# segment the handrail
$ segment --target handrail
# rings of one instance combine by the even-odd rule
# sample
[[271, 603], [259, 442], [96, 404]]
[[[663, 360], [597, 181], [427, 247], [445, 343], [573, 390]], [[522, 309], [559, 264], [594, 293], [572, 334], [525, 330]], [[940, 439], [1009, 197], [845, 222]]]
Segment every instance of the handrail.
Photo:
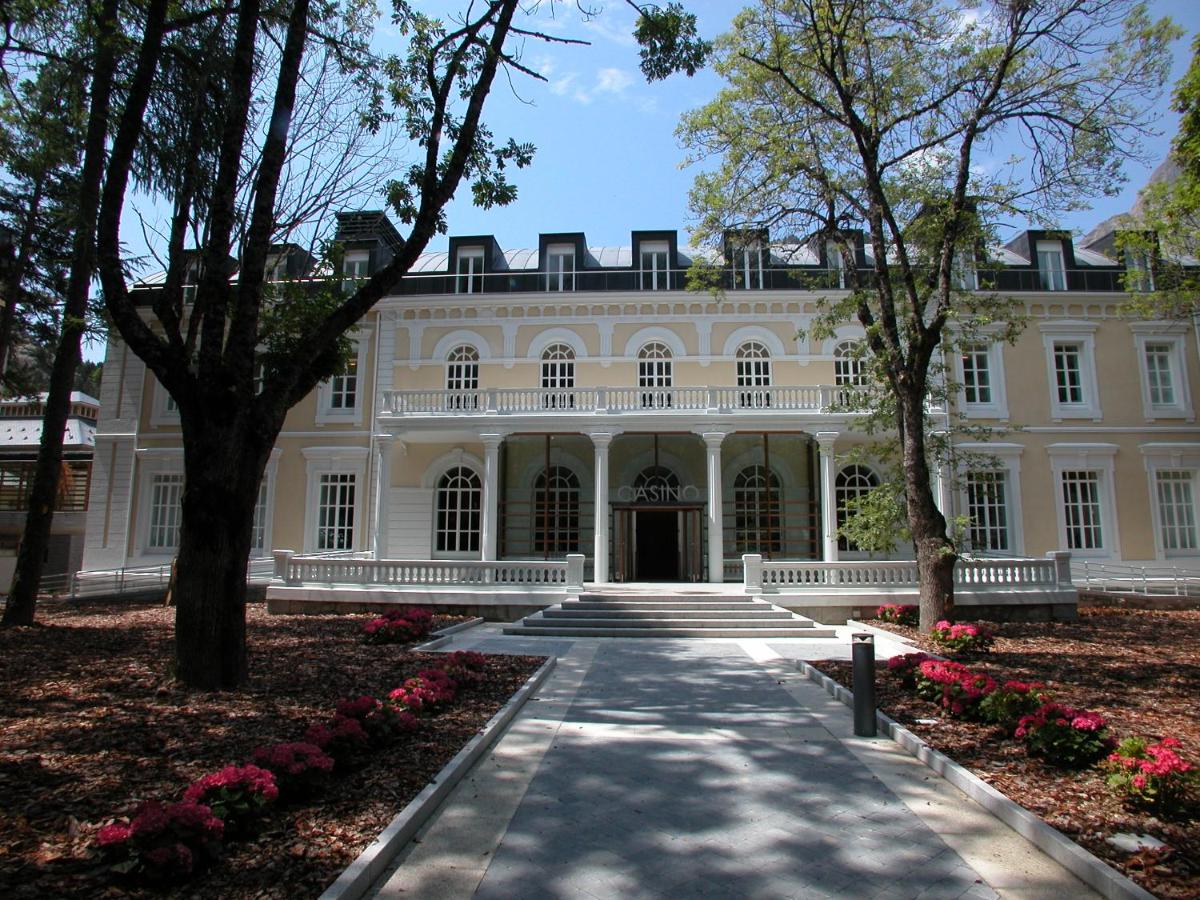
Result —
[[1110, 593], [1121, 593], [1191, 597], [1200, 597], [1200, 575], [1176, 566], [1140, 566], [1083, 559], [1075, 561], [1072, 565], [1074, 578], [1086, 589], [1094, 589]]
[[380, 414], [384, 416], [432, 416], [510, 415], [582, 413], [607, 413], [660, 415], [681, 412], [707, 411], [724, 415], [742, 413], [761, 415], [776, 412], [821, 412], [847, 404], [846, 388], [832, 385], [733, 386], [531, 388], [495, 388], [464, 390], [384, 390]]

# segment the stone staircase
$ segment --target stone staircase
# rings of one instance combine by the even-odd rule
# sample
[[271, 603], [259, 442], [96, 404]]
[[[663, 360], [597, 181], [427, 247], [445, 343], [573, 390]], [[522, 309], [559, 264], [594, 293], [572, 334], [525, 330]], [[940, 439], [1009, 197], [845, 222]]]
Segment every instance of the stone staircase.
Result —
[[583, 593], [576, 598], [570, 598], [503, 628], [505, 634], [583, 637], [647, 637], [830, 638], [835, 636], [835, 629], [818, 626], [813, 620], [792, 613], [757, 597], [730, 592], [693, 591], [686, 588], [616, 586]]

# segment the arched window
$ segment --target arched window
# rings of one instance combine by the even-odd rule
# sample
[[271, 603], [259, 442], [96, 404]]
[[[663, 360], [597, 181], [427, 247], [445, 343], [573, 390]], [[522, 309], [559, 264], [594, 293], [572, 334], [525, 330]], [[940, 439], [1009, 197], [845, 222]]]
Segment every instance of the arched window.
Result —
[[575, 473], [564, 466], [552, 466], [548, 470], [543, 470], [535, 481], [533, 502], [534, 520], [533, 550], [546, 556], [577, 552], [579, 547], [580, 527], [580, 483]]
[[835, 374], [835, 384], [839, 386], [862, 386], [866, 384], [866, 375], [860, 345], [855, 341], [843, 341], [836, 346], [834, 352]]
[[450, 393], [447, 406], [451, 409], [477, 409], [479, 404], [478, 390], [479, 386], [479, 353], [475, 347], [465, 344], [453, 348], [447, 356], [446, 369], [446, 389]]
[[478, 474], [463, 465], [449, 469], [439, 480], [436, 495], [435, 552], [448, 555], [462, 555], [478, 553], [480, 548], [482, 497], [482, 485]]
[[575, 398], [573, 390], [575, 382], [575, 354], [573, 349], [565, 343], [557, 342], [549, 345], [543, 352], [541, 359], [541, 386], [543, 390], [543, 407], [548, 409], [563, 408], [574, 408]]
[[[762, 342], [752, 340], [741, 344], [736, 351], [736, 366], [737, 384], [739, 388], [765, 388], [771, 385], [771, 362], [769, 350]], [[744, 408], [761, 408], [770, 406], [770, 392], [763, 390], [739, 391], [739, 405]]]
[[638, 369], [639, 387], [644, 389], [641, 393], [641, 407], [646, 408], [669, 408], [672, 404], [671, 389], [673, 381], [673, 364], [671, 350], [666, 344], [660, 341], [652, 341], [642, 346], [638, 354]]
[[[839, 470], [835, 480], [835, 496], [837, 523], [839, 529], [845, 524], [850, 513], [849, 507], [851, 502], [879, 486], [878, 476], [868, 467], [860, 465], [851, 465]], [[856, 544], [839, 535], [838, 545], [840, 550], [851, 551], [859, 550]]]
[[733, 489], [735, 532], [735, 546], [737, 554], [750, 553], [759, 553], [768, 556], [782, 553], [783, 509], [779, 480], [774, 472], [769, 472], [763, 465], [752, 465], [739, 472], [735, 478]]

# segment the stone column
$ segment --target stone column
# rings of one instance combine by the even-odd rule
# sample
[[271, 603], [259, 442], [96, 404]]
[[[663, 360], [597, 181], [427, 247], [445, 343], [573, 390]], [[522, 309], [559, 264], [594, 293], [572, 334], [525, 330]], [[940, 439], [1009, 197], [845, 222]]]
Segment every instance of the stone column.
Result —
[[836, 440], [839, 436], [837, 432], [818, 432], [815, 437], [819, 447], [821, 512], [823, 559], [827, 561], [836, 561], [838, 556], [836, 502], [835, 482], [836, 474], [834, 447]]
[[387, 559], [389, 539], [389, 498], [392, 475], [391, 467], [394, 436], [389, 434], [376, 435], [378, 452], [376, 468], [377, 490], [376, 495], [373, 545], [374, 543], [374, 559]]
[[706, 432], [701, 435], [706, 445], [708, 498], [707, 510], [709, 573], [709, 582], [720, 583], [724, 581], [723, 558], [723, 513], [721, 471], [721, 446], [726, 434], [722, 432]]
[[498, 536], [499, 464], [499, 451], [504, 435], [500, 434], [481, 434], [480, 439], [485, 448], [484, 467], [483, 504], [481, 526], [481, 558], [485, 561], [495, 561], [497, 557]]
[[609, 497], [609, 448], [614, 436], [610, 433], [594, 433], [590, 435], [594, 448], [594, 565], [593, 581], [598, 584], [609, 583], [609, 522], [610, 518]]
[[933, 474], [934, 483], [933, 488], [935, 502], [939, 510], [947, 520], [948, 524], [952, 516], [951, 480], [949, 476], [949, 469], [946, 465], [935, 466]]

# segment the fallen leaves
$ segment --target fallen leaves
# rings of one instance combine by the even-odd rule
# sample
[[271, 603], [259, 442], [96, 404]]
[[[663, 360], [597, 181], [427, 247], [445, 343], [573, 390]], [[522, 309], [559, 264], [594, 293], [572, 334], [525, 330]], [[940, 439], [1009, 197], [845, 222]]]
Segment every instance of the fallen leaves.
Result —
[[[0, 897], [157, 897], [163, 894], [112, 881], [92, 847], [97, 828], [146, 799], [176, 799], [193, 780], [226, 764], [246, 762], [259, 744], [295, 739], [310, 723], [327, 718], [339, 698], [388, 691], [429, 664], [431, 657], [396, 646], [369, 646], [359, 636], [364, 616], [267, 616], [261, 605], [248, 606], [247, 627], [252, 681], [240, 691], [206, 694], [183, 689], [170, 678], [173, 609], [113, 603], [39, 608], [44, 627], [0, 631], [0, 822]], [[273, 813], [250, 839], [230, 844], [221, 862], [177, 892], [179, 896], [289, 898], [318, 895], [394, 816], [486, 722], [542, 662], [540, 657], [488, 657], [488, 679], [423, 728], [337, 780], [305, 805], [287, 807]]]
[[[1118, 737], [1137, 734], [1156, 740], [1171, 735], [1183, 741], [1186, 758], [1200, 762], [1200, 721], [1196, 710], [1200, 697], [1200, 611], [1085, 610], [1078, 623], [1007, 623], [999, 625], [993, 652], [973, 657], [967, 663], [999, 680], [1039, 680], [1047, 684], [1059, 702], [1100, 712]], [[992, 726], [948, 718], [930, 720], [938, 708], [903, 689], [881, 670], [876, 685], [878, 707], [916, 734], [1163, 899], [1200, 897], [1200, 821], [1164, 822], [1144, 812], [1125, 807], [1105, 783], [1100, 769], [1066, 773], [1027, 756], [1020, 744]], [[1128, 854], [1109, 844], [1106, 838], [1118, 832], [1149, 833], [1170, 845], [1162, 850]], [[852, 670], [848, 663], [820, 662], [815, 665], [849, 688]], [[888, 629], [916, 640], [925, 651], [937, 652], [915, 629], [885, 624]]]

